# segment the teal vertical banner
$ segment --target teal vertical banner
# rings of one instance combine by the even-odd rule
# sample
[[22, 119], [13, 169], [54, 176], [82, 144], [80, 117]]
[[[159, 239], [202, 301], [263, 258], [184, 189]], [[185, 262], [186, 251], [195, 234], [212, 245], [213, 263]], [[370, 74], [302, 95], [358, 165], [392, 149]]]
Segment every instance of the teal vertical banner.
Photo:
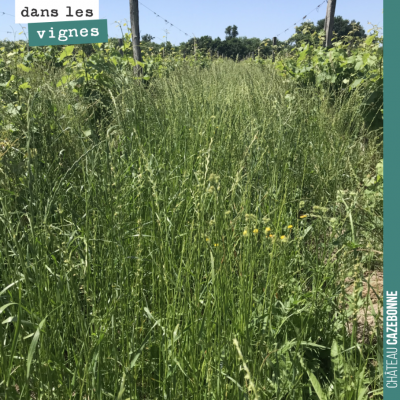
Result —
[[400, 292], [400, 254], [399, 250], [400, 204], [400, 79], [399, 71], [400, 65], [400, 47], [398, 41], [398, 20], [400, 16], [400, 0], [384, 0], [384, 317], [383, 321], [384, 327], [384, 355], [383, 362], [384, 384], [384, 400], [400, 400], [399, 363], [400, 350], [398, 331], [399, 324], [398, 303]]
[[36, 46], [63, 45], [97, 43], [104, 43], [108, 42], [107, 19], [102, 19], [100, 20], [66, 21], [57, 22], [31, 23], [28, 24], [29, 41], [29, 46], [33, 47]]

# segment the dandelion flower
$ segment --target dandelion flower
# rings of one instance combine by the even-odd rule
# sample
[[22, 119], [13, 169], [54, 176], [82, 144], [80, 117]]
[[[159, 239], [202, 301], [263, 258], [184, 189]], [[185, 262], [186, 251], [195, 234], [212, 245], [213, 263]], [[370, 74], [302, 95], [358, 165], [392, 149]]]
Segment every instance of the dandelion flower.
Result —
[[254, 229], [253, 232], [254, 235], [257, 235], [259, 231], [258, 229]]
[[265, 230], [266, 233], [272, 230], [271, 229], [270, 227], [269, 227], [268, 226]]
[[306, 218], [308, 215], [306, 214], [301, 216], [300, 215], [300, 219]]
[[286, 238], [285, 235], [283, 235], [279, 238], [282, 240], [284, 240]]
[[220, 245], [218, 244], [214, 244], [214, 247], [218, 247]]
[[246, 230], [243, 231], [243, 236], [248, 236], [248, 231]]
[[271, 234], [270, 233], [269, 237], [272, 238], [275, 236]]
[[293, 225], [289, 225], [288, 228], [288, 229], [292, 229], [293, 227]]

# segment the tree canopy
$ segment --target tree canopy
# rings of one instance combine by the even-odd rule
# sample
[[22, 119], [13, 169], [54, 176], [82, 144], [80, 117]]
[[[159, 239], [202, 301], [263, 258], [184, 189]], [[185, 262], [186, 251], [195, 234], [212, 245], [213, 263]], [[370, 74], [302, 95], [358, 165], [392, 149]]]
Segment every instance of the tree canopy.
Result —
[[141, 39], [142, 42], [150, 42], [156, 37], [151, 36], [153, 35], [148, 34], [144, 34]]
[[228, 26], [225, 30], [226, 39], [230, 39], [235, 38], [238, 36], [238, 29], [236, 25], [232, 25], [234, 26]]
[[[333, 31], [336, 36], [336, 40], [340, 40], [349, 35], [356, 37], [365, 38], [366, 34], [364, 29], [359, 22], [354, 21], [356, 20], [349, 21], [348, 19], [345, 19], [341, 16], [335, 16], [334, 18]], [[311, 41], [311, 35], [316, 32], [318, 33], [324, 31], [325, 20], [323, 19], [317, 21], [316, 26], [313, 22], [307, 21], [303, 22], [301, 25], [296, 27], [296, 32], [289, 40], [290, 43], [294, 43], [297, 45], [304, 41], [309, 42]]]

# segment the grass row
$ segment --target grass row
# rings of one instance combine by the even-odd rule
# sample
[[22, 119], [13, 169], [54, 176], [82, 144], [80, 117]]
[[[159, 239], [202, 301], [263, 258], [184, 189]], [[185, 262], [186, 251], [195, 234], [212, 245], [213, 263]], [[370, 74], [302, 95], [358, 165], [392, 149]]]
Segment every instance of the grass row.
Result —
[[360, 399], [382, 392], [381, 341], [379, 327], [360, 343], [355, 326], [349, 331], [349, 324], [366, 304], [360, 297], [346, 298], [345, 281], [349, 276], [361, 285], [364, 272], [381, 266], [375, 254], [356, 251], [360, 246], [381, 249], [381, 207], [367, 198], [362, 180], [372, 174], [381, 157], [378, 132], [368, 132], [363, 120], [359, 93], [337, 96], [316, 88], [300, 89], [279, 77], [273, 67], [225, 61], [202, 70], [184, 66], [145, 85], [115, 77], [115, 86], [107, 99], [78, 99], [69, 86], [55, 86], [61, 76], [33, 72], [25, 119], [1, 109], [0, 117], [18, 129], [19, 146], [9, 146], [0, 163], [0, 303], [1, 311], [0, 338], [0, 390], [6, 398], [27, 398], [33, 393], [37, 398], [128, 399]]

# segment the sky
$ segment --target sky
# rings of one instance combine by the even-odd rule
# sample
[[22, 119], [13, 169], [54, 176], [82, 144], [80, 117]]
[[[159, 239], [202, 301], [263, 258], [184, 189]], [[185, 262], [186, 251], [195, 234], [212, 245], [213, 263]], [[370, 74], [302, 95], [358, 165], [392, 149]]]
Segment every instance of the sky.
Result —
[[[139, 4], [140, 34], [150, 34], [155, 37], [154, 41], [160, 43], [168, 39], [172, 44], [177, 45], [193, 36], [198, 37], [208, 35], [225, 39], [224, 29], [230, 25], [237, 25], [239, 36], [254, 37], [262, 39], [278, 36], [278, 40], [287, 40], [295, 31], [295, 23], [300, 25], [306, 15], [305, 21], [309, 20], [315, 23], [319, 20], [325, 18], [327, 3], [322, 0], [279, 0], [248, 0], [244, 2], [237, 0], [140, 0]], [[359, 21], [366, 31], [372, 27], [368, 22], [383, 27], [383, 0], [337, 0], [335, 15], [340, 15], [346, 19]], [[117, 22], [121, 24], [126, 33], [126, 22], [130, 27], [129, 14], [129, 0], [100, 0], [100, 19], [107, 19], [109, 37], [122, 37], [121, 30]], [[22, 26], [27, 32], [27, 25], [16, 25], [14, 16], [15, 12], [15, 0], [0, 0], [0, 39], [16, 40], [23, 38], [19, 33], [23, 31]], [[58, 5], [68, 5], [68, 0], [52, 0]], [[84, 8], [84, 0], [82, 0], [82, 8]], [[314, 9], [319, 5], [318, 11]]]

